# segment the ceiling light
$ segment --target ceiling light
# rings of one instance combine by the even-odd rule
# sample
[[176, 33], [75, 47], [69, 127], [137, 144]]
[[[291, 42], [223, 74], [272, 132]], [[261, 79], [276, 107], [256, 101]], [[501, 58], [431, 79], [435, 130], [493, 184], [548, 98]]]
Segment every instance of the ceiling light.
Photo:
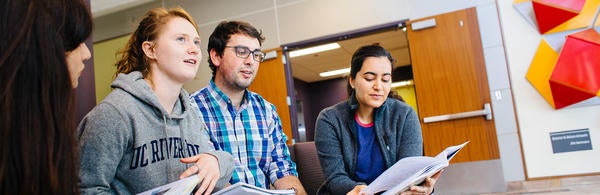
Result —
[[289, 55], [291, 58], [294, 57], [311, 54], [335, 49], [340, 48], [340, 45], [337, 43], [328, 43], [330, 44], [326, 44], [312, 47], [296, 50], [289, 52]]
[[414, 85], [414, 81], [412, 80], [407, 80], [403, 81], [400, 81], [392, 83], [391, 86], [392, 88], [401, 87], [407, 86]]
[[327, 77], [337, 75], [345, 74], [350, 72], [350, 68], [343, 68], [345, 69], [341, 69], [330, 71], [320, 73], [318, 74], [322, 77]]

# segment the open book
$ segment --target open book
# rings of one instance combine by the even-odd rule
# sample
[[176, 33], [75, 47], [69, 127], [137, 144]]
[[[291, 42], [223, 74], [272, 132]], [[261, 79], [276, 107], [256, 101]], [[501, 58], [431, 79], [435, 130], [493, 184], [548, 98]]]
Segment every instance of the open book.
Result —
[[199, 182], [200, 182], [200, 178], [196, 175], [193, 175], [186, 178], [178, 180], [174, 182], [161, 186], [152, 189], [138, 194], [139, 195], [187, 195], [191, 194], [194, 189]]
[[294, 195], [296, 191], [289, 189], [291, 190], [272, 190], [261, 188], [241, 182], [238, 182], [213, 194], [214, 195], [280, 195], [278, 194], [285, 195]]
[[363, 190], [361, 192], [370, 195], [385, 191], [382, 195], [393, 194], [398, 194], [407, 190], [413, 185], [417, 185], [424, 181], [426, 178], [430, 177], [442, 169], [448, 166], [450, 159], [454, 157], [460, 149], [462, 149], [468, 142], [468, 141], [462, 144], [448, 147], [434, 157], [424, 156], [416, 156], [404, 158], [398, 161], [391, 167], [385, 171]]

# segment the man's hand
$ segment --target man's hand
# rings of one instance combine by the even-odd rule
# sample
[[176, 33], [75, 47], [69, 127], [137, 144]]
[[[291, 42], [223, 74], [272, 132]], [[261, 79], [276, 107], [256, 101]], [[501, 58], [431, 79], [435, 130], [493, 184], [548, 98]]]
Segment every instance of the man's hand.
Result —
[[281, 178], [275, 181], [274, 185], [275, 189], [282, 190], [293, 189], [296, 191], [296, 195], [305, 195], [307, 194], [300, 181], [297, 177], [292, 175], [288, 175]]
[[218, 161], [216, 157], [210, 154], [203, 153], [195, 156], [180, 159], [180, 161], [187, 164], [191, 163], [193, 165], [187, 169], [180, 175], [180, 179], [190, 176], [196, 173], [200, 179], [200, 188], [196, 191], [196, 195], [200, 195], [203, 193], [207, 195], [211, 194], [220, 176], [220, 171]]

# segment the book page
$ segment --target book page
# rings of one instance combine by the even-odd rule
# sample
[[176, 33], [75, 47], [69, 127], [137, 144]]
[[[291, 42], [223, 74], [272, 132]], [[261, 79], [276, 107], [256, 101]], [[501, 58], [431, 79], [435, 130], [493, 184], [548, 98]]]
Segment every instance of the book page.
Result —
[[140, 195], [172, 195], [189, 194], [193, 191], [196, 186], [200, 181], [200, 179], [197, 174], [178, 180], [174, 182], [148, 190], [144, 192], [137, 194]]
[[379, 192], [388, 190], [402, 182], [407, 182], [416, 176], [421, 175], [425, 168], [434, 164], [439, 160], [431, 157], [423, 156], [416, 156], [412, 157], [407, 157], [402, 159], [398, 161], [391, 167], [385, 171], [370, 184], [364, 189], [361, 191], [367, 194], [374, 194]]
[[261, 188], [248, 184], [241, 182], [237, 182], [239, 183], [234, 184], [215, 193], [212, 195], [239, 195], [243, 194], [244, 195], [280, 195], [278, 194], [285, 195], [294, 195], [296, 191], [292, 190], [273, 190]]
[[414, 175], [410, 178], [397, 185], [383, 193], [382, 195], [395, 194], [400, 193], [406, 191], [413, 185], [418, 185], [424, 181], [425, 179], [430, 177], [441, 170], [449, 165], [449, 163], [445, 156], [441, 156], [437, 155], [433, 163], [425, 167], [416, 174]]
[[462, 144], [454, 146], [451, 146], [447, 148], [442, 152], [439, 154], [437, 155], [440, 155], [445, 154], [445, 155], [449, 162], [468, 142], [469, 144], [469, 141], [467, 141]]
[[393, 166], [389, 168], [364, 189], [361, 192], [368, 194], [375, 194], [379, 192], [386, 191], [384, 194], [393, 194], [405, 191], [413, 185], [417, 185], [429, 177], [430, 177], [445, 167], [449, 166], [449, 160], [455, 156], [458, 151], [464, 147], [468, 142], [468, 141], [462, 144], [448, 147], [444, 150], [434, 157], [421, 156], [417, 156], [404, 158], [396, 162]]

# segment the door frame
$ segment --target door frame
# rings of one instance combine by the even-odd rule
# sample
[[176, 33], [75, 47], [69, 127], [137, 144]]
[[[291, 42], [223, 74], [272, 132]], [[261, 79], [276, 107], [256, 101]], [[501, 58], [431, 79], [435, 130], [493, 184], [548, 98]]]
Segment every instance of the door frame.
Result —
[[378, 25], [345, 32], [314, 38], [282, 45], [281, 47], [283, 55], [286, 74], [286, 81], [288, 86], [288, 94], [290, 106], [290, 113], [293, 138], [299, 138], [298, 123], [296, 104], [296, 100], [294, 88], [294, 80], [291, 68], [292, 65], [289, 56], [289, 52], [295, 50], [323, 44], [327, 43], [340, 41], [382, 32], [386, 30], [406, 27], [406, 23], [409, 19], [402, 19], [404, 20], [395, 21]]

